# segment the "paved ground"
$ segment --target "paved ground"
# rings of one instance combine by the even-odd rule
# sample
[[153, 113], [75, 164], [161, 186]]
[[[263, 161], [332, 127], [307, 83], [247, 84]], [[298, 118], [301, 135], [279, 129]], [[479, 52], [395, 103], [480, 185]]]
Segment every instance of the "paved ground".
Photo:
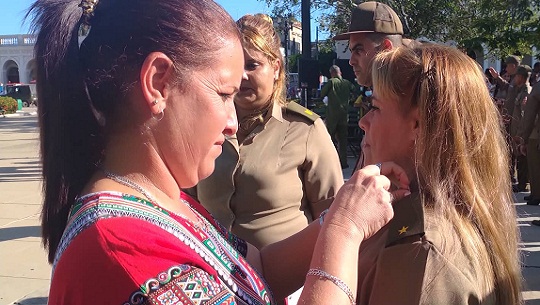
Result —
[[[40, 167], [38, 157], [38, 135], [35, 109], [25, 108], [22, 114], [13, 115], [0, 119], [0, 305], [46, 305], [48, 287], [50, 283], [50, 267], [47, 262], [45, 252], [41, 246], [39, 220], [41, 196]], [[540, 227], [530, 226], [530, 220], [540, 217], [540, 206], [525, 206], [523, 199], [524, 193], [516, 194], [516, 205], [519, 215], [518, 219], [523, 241], [521, 247], [523, 258], [525, 285], [523, 294], [527, 305], [540, 305]], [[349, 178], [355, 161], [352, 159], [348, 161], [351, 168], [344, 170], [344, 176]]]

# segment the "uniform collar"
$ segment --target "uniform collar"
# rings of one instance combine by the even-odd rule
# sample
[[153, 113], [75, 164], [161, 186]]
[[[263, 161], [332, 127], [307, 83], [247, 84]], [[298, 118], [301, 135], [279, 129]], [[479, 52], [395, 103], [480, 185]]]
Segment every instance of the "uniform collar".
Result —
[[392, 246], [405, 238], [416, 235], [422, 236], [425, 234], [424, 217], [424, 212], [422, 202], [419, 193], [412, 193], [412, 194], [398, 201], [393, 203], [394, 213], [394, 218], [388, 223], [388, 233], [386, 247]]
[[272, 110], [268, 112], [267, 117], [265, 117], [265, 122], [267, 122], [270, 118], [274, 118], [280, 122], [283, 122], [283, 108], [279, 102], [273, 102], [273, 104], [271, 109]]

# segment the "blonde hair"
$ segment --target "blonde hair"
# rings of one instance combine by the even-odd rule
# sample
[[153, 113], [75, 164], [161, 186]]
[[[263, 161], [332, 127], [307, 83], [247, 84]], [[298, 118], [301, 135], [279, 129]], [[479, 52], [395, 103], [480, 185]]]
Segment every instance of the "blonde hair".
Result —
[[433, 44], [422, 44], [411, 47], [402, 47], [378, 54], [374, 61], [372, 73], [374, 88], [380, 98], [398, 101], [404, 112], [417, 107], [419, 115], [419, 133], [416, 140], [415, 159], [416, 176], [425, 209], [448, 220], [458, 234], [465, 252], [482, 277], [477, 279], [485, 297], [495, 296], [498, 304], [521, 304], [521, 276], [518, 249], [519, 234], [508, 172], [508, 153], [497, 109], [491, 99], [485, 84], [483, 72], [476, 62], [457, 49]]
[[280, 103], [282, 105], [286, 105], [286, 79], [284, 65], [284, 60], [280, 50], [281, 44], [280, 38], [273, 25], [273, 21], [268, 15], [262, 14], [249, 15], [249, 14], [240, 18], [236, 23], [243, 37], [243, 41], [244, 47], [250, 47], [263, 53], [268, 59], [270, 63], [275, 63], [279, 60], [279, 73], [278, 77], [275, 81], [272, 95], [271, 96], [271, 101]]

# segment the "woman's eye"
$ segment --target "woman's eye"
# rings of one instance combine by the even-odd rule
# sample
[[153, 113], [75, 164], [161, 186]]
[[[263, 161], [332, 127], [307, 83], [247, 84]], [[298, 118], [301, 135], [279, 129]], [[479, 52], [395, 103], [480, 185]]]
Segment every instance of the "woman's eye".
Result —
[[226, 93], [221, 93], [219, 94], [220, 96], [223, 100], [224, 101], [226, 101], [234, 98], [234, 94]]
[[370, 102], [368, 104], [368, 112], [372, 110], [378, 110], [379, 108], [375, 106]]
[[256, 69], [259, 65], [258, 63], [247, 63], [245, 66], [245, 70], [251, 71]]

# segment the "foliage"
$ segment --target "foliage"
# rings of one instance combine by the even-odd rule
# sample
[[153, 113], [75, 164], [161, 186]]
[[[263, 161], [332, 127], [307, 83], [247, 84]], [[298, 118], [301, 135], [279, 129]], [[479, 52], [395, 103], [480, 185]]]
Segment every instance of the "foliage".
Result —
[[[484, 45], [492, 56], [503, 57], [509, 54], [529, 54], [533, 46], [540, 50], [540, 0], [418, 0], [379, 0], [393, 8], [401, 18], [404, 26], [406, 37], [443, 42], [453, 41], [459, 47], [465, 49], [479, 49]], [[347, 30], [351, 12], [356, 3], [364, 1], [344, 0], [311, 0], [312, 12], [319, 9], [322, 13], [319, 22], [322, 30], [328, 33], [332, 36], [336, 34]], [[274, 12], [276, 16], [285, 12], [300, 17], [300, 6], [301, 0], [263, 0], [270, 6], [274, 6]]]
[[4, 109], [5, 110], [5, 114], [15, 113], [16, 112], [18, 108], [18, 104], [16, 100], [11, 97], [0, 97], [0, 109]]
[[318, 56], [318, 60], [319, 70], [324, 76], [329, 77], [330, 77], [329, 71], [330, 67], [334, 64], [334, 60], [338, 57], [337, 56], [336, 52], [332, 51], [328, 52], [320, 52]]
[[287, 61], [288, 59], [288, 66], [289, 72], [294, 73], [298, 73], [298, 62], [301, 56], [301, 54], [291, 54], [293, 55], [289, 55]]

